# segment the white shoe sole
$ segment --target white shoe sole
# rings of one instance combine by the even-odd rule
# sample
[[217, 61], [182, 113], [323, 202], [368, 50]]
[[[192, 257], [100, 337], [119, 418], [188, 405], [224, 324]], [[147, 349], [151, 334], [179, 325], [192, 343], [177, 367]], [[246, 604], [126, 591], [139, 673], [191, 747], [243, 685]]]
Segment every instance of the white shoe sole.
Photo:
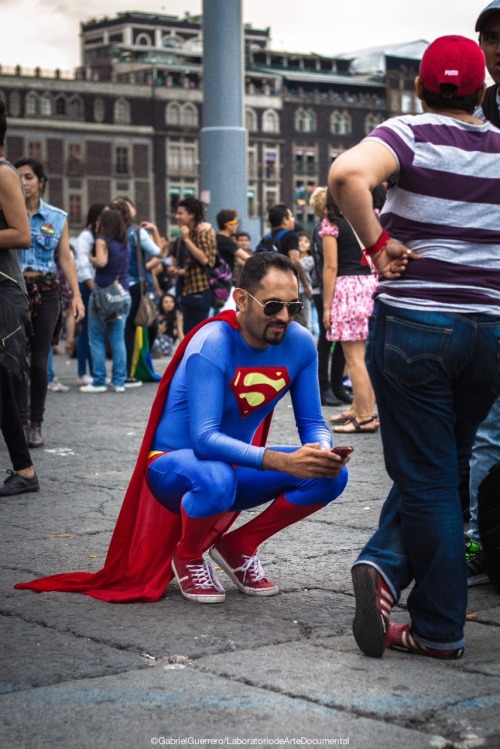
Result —
[[193, 594], [183, 591], [180, 578], [176, 570], [175, 565], [173, 559], [171, 565], [175, 577], [179, 585], [180, 591], [183, 597], [189, 600], [194, 601], [200, 603], [210, 604], [217, 603], [221, 603], [225, 602], [225, 593], [208, 595]]
[[263, 589], [258, 589], [243, 585], [239, 580], [225, 560], [219, 553], [215, 547], [212, 547], [209, 551], [209, 556], [215, 561], [234, 583], [242, 593], [250, 596], [267, 597], [275, 595], [279, 593], [279, 587], [275, 584], [273, 588]]

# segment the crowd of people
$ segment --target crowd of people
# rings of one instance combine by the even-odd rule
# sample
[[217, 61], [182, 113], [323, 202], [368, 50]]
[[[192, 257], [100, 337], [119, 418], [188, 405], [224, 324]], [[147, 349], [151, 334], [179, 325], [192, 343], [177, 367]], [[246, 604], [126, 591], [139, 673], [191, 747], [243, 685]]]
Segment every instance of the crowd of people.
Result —
[[[130, 199], [117, 198], [109, 205], [92, 205], [72, 259], [66, 213], [42, 200], [47, 180], [43, 164], [24, 158], [11, 167], [1, 154], [0, 185], [0, 289], [18, 325], [11, 343], [15, 365], [0, 349], [1, 425], [13, 466], [0, 492], [4, 496], [40, 489], [28, 448], [41, 446], [50, 350], [61, 328], [62, 308], [58, 271], [63, 273], [72, 296], [65, 306], [78, 325], [78, 375], [81, 393], [122, 392], [141, 385], [140, 352], [151, 370], [150, 351], [172, 358], [162, 378], [104, 568], [96, 573], [70, 573], [19, 584], [18, 588], [77, 591], [108, 601], [157, 600], [174, 577], [185, 599], [204, 604], [224, 603], [225, 591], [207, 553], [246, 596], [272, 596], [280, 591], [266, 576], [258, 554], [260, 544], [280, 530], [324, 508], [344, 492], [350, 448], [333, 446], [332, 435], [381, 434], [386, 469], [393, 483], [378, 526], [351, 568], [356, 607], [352, 633], [363, 654], [381, 658], [386, 648], [452, 661], [463, 656], [467, 587], [490, 579], [477, 517], [481, 482], [500, 457], [497, 422], [500, 267], [499, 175], [500, 131], [500, 0], [494, 0], [478, 16], [479, 43], [459, 36], [439, 37], [424, 52], [415, 86], [424, 113], [390, 118], [332, 163], [327, 184], [314, 190], [310, 201], [318, 223], [310, 235], [297, 225], [289, 207], [280, 203], [268, 209], [269, 230], [251, 250], [251, 236], [240, 230], [237, 211], [224, 207], [217, 215], [217, 232], [205, 219], [205, 206], [195, 197], [182, 199], [177, 208], [178, 236], [168, 243], [150, 221], [139, 221]], [[301, 446], [269, 446], [269, 420], [277, 402], [290, 392]], [[410, 584], [407, 624], [393, 624], [390, 612]], [[138, 321], [145, 296], [156, 297], [157, 311], [149, 325]], [[266, 509], [236, 530], [230, 528], [241, 511], [270, 503]], [[326, 424], [322, 406], [346, 406]], [[470, 506], [470, 529], [464, 541], [464, 506]], [[5, 108], [0, 101], [0, 137], [5, 137]], [[485, 64], [495, 84], [485, 87]]]

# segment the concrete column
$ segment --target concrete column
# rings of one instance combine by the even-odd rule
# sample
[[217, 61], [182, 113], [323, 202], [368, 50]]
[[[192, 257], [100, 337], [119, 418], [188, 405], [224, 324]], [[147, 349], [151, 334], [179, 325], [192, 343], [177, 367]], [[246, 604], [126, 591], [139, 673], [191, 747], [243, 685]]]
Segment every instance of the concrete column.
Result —
[[247, 224], [247, 135], [244, 118], [244, 56], [241, 0], [203, 0], [203, 121], [200, 136], [201, 176], [201, 199], [208, 203], [207, 218], [215, 227], [215, 216], [221, 208], [235, 208], [238, 212], [242, 230]]

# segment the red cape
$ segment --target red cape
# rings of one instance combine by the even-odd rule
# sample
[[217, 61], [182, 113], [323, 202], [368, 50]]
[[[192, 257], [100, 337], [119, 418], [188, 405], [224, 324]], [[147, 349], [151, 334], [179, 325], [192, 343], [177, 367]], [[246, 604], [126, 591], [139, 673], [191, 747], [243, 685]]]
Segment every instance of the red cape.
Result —
[[[219, 321], [227, 323], [234, 329], [239, 329], [235, 311], [227, 311], [204, 321], [190, 332], [179, 345], [159, 385], [138, 457], [115, 527], [103, 569], [95, 573], [78, 572], [58, 574], [15, 585], [15, 589], [29, 589], [39, 592], [52, 591], [77, 592], [110, 602], [155, 601], [161, 597], [173, 576], [171, 569], [171, 560], [180, 538], [181, 528], [181, 516], [169, 511], [154, 498], [146, 482], [148, 457], [159, 420], [162, 414], [172, 378], [191, 338], [206, 322]], [[220, 517], [204, 544], [206, 550], [234, 522], [238, 512], [229, 512]], [[266, 441], [270, 423], [269, 417], [262, 423], [254, 442], [263, 445]]]

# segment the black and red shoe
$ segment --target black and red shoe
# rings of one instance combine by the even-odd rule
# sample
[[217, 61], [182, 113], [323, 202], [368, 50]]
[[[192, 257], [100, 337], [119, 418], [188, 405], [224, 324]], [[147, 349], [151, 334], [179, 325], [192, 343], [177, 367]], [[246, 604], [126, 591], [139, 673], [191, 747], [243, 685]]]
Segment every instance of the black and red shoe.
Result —
[[363, 653], [371, 657], [382, 657], [386, 646], [385, 640], [388, 629], [391, 610], [395, 602], [390, 589], [378, 571], [371, 565], [361, 563], [355, 565], [351, 571], [356, 603], [356, 610], [353, 622], [353, 632], [356, 642]]
[[456, 660], [461, 658], [464, 653], [464, 648], [448, 649], [443, 650], [426, 646], [418, 642], [410, 633], [410, 623], [403, 624], [389, 623], [388, 631], [386, 639], [386, 646], [391, 649], [411, 654], [422, 655], [444, 660]]

